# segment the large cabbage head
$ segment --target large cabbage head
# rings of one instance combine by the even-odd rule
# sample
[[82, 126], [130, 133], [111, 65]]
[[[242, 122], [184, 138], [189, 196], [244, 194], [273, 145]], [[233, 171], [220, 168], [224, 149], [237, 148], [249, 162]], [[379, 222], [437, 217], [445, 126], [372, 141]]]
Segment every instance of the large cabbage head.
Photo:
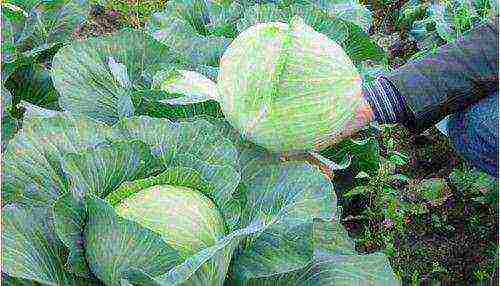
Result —
[[228, 120], [252, 141], [272, 151], [301, 151], [321, 148], [342, 131], [349, 120], [353, 119], [355, 112], [361, 101], [361, 78], [354, 65], [340, 46], [336, 43], [307, 25], [299, 18], [295, 18], [288, 24], [277, 22], [262, 23], [251, 27], [240, 34], [231, 44], [222, 57], [218, 79], [219, 101]]

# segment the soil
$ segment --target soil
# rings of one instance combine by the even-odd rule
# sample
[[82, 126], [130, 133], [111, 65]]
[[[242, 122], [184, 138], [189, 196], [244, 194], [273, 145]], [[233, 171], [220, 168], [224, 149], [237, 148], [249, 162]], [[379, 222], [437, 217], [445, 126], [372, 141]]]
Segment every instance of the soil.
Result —
[[[498, 285], [498, 269], [492, 269], [497, 263], [496, 257], [498, 226], [498, 211], [487, 205], [478, 204], [469, 198], [464, 198], [459, 190], [452, 190], [450, 195], [443, 203], [429, 208], [429, 213], [408, 217], [405, 233], [396, 236], [394, 246], [396, 250], [393, 255], [389, 255], [392, 267], [403, 279], [405, 285], [411, 285], [412, 277], [415, 273], [419, 273], [419, 284], [426, 285], [437, 281], [444, 285], [475, 285], [475, 272], [478, 268], [485, 269], [487, 277], [493, 275], [489, 283], [481, 285]], [[390, 134], [395, 141], [400, 153], [409, 154], [411, 159], [409, 164], [403, 168], [399, 168], [396, 173], [404, 174], [411, 178], [412, 185], [418, 185], [425, 180], [440, 178], [447, 180], [451, 172], [462, 167], [465, 163], [450, 145], [445, 136], [435, 128], [417, 136], [411, 136], [404, 127], [395, 127], [394, 132]], [[341, 198], [339, 201], [343, 208], [343, 223], [352, 238], [357, 239], [362, 237], [367, 226], [373, 234], [384, 232], [383, 221], [370, 221], [362, 216], [362, 212], [369, 206], [367, 200], [360, 196], [348, 201]], [[386, 245], [378, 239], [373, 239], [356, 244], [356, 250], [362, 253], [370, 253], [384, 250]], [[348, 185], [353, 174], [346, 173], [339, 179]], [[379, 138], [382, 156], [386, 155], [381, 138]], [[395, 187], [401, 191], [410, 186], [403, 184]], [[442, 223], [434, 222], [437, 217]], [[475, 223], [471, 222], [472, 217], [476, 218]]]
[[[408, 235], [401, 237], [396, 240], [397, 255], [391, 259], [393, 264], [397, 264], [401, 272], [408, 274], [416, 272], [423, 273], [419, 282], [426, 284], [432, 281], [438, 281], [445, 285], [472, 285], [477, 281], [473, 276], [479, 265], [496, 265], [494, 255], [496, 251], [496, 246], [498, 227], [496, 216], [496, 211], [488, 207], [475, 204], [457, 197], [452, 197], [441, 206], [432, 209], [429, 215], [414, 217], [408, 225]], [[481, 231], [471, 226], [469, 220], [472, 215], [480, 216]], [[432, 215], [442, 218], [446, 224], [446, 229], [437, 228], [433, 222]], [[498, 271], [490, 281], [491, 285], [498, 285]], [[436, 270], [436, 265], [440, 265], [440, 269]], [[408, 276], [405, 282], [410, 283]]]
[[94, 5], [86, 22], [77, 29], [74, 33], [74, 37], [78, 40], [82, 41], [92, 37], [104, 36], [113, 34], [125, 27], [123, 15], [119, 11], [108, 10], [101, 6]]

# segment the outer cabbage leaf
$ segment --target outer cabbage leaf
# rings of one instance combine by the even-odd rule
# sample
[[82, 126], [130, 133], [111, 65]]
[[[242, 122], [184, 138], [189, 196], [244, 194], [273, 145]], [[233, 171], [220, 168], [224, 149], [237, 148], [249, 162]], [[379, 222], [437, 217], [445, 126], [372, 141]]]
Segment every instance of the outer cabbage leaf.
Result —
[[196, 116], [205, 115], [222, 118], [224, 117], [217, 101], [218, 96], [217, 92], [216, 85], [213, 81], [217, 76], [218, 68], [207, 68], [199, 66], [194, 66], [199, 72], [189, 70], [165, 71], [163, 70], [157, 73], [154, 84], [165, 96], [158, 98], [158, 102], [163, 103], [160, 105], [146, 102], [137, 113], [146, 114], [155, 117], [166, 117], [170, 119], [183, 118], [191, 118]]
[[[295, 1], [289, 0], [282, 1], [258, 1], [261, 5], [255, 5], [245, 8], [243, 15], [237, 24], [239, 33], [243, 31], [247, 28], [258, 23], [273, 21], [280, 21], [288, 23], [296, 16], [303, 18], [305, 23], [312, 27], [317, 31], [327, 36], [341, 45], [354, 63], [358, 65], [363, 61], [368, 59], [373, 61], [380, 62], [384, 60], [385, 56], [383, 52], [370, 38], [367, 33], [372, 23], [372, 18], [369, 10], [355, 1], [347, 0], [334, 1], [312, 0]], [[268, 3], [263, 5], [261, 2]]]
[[2, 69], [1, 73], [2, 77], [2, 82], [9, 78], [12, 73], [14, 73], [17, 67], [15, 61], [17, 57], [16, 52], [15, 34], [17, 33], [20, 27], [14, 23], [8, 16], [5, 8], [3, 8], [1, 15], [1, 22], [2, 30], [1, 37]]
[[281, 8], [277, 5], [273, 3], [268, 4], [256, 5], [249, 6], [243, 11], [242, 16], [238, 21], [236, 25], [239, 33], [254, 25], [258, 23], [271, 22], [279, 21], [286, 22], [287, 16], [287, 11]]
[[[197, 117], [198, 116], [207, 115], [212, 117], [223, 118], [224, 116], [218, 102], [214, 100], [208, 100], [187, 104], [178, 104], [178, 102], [168, 102], [169, 100], [180, 101], [187, 101], [191, 100], [188, 95], [176, 93], [172, 94], [168, 94], [163, 91], [159, 93], [156, 91], [149, 91], [145, 92], [138, 92], [135, 97], [138, 100], [137, 105], [139, 105], [135, 113], [137, 115], [146, 115], [158, 118], [167, 118], [174, 121]], [[158, 100], [153, 99], [158, 97]]]
[[27, 279], [22, 279], [13, 277], [3, 272], [2, 273], [1, 280], [4, 285], [15, 286], [33, 286], [33, 282]]
[[218, 97], [216, 84], [211, 80], [196, 72], [190, 71], [186, 71], [180, 70], [179, 74], [162, 82], [161, 85], [161, 89], [167, 92], [182, 94], [183, 96], [181, 97], [163, 100], [165, 103], [182, 105], [187, 104], [191, 104], [211, 100], [217, 100]]
[[244, 10], [243, 15], [237, 24], [238, 30], [240, 33], [250, 27], [258, 23], [278, 21], [287, 23], [291, 21], [294, 16], [299, 16], [304, 19], [304, 22], [319, 32], [326, 35], [331, 39], [341, 44], [348, 38], [351, 25], [361, 25], [363, 22], [368, 28], [371, 24], [371, 18], [369, 13], [363, 13], [365, 16], [358, 19], [350, 17], [344, 17], [345, 14], [357, 9], [361, 11], [368, 11], [364, 7], [354, 3], [342, 5], [338, 5], [325, 2], [320, 5], [316, 5], [315, 1], [287, 1], [291, 4], [287, 5], [279, 2], [277, 3], [269, 1], [272, 3], [251, 6]]
[[[237, 274], [241, 273], [243, 268], [248, 273], [246, 277], [234, 275], [240, 279], [232, 282], [236, 285], [328, 285], [352, 285], [356, 284], [391, 285], [398, 285], [387, 259], [382, 254], [360, 255], [355, 251], [353, 242], [349, 237], [347, 231], [339, 222], [338, 215], [334, 211], [328, 219], [314, 219], [311, 231], [311, 224], [301, 225], [290, 229], [288, 235], [283, 231], [269, 239], [269, 236], [262, 235], [259, 240], [276, 244], [286, 245], [286, 239], [298, 236], [302, 238], [310, 236], [312, 230], [313, 242], [305, 243], [301, 238], [302, 244], [297, 247], [302, 250], [314, 248], [314, 256], [308, 263], [296, 264], [295, 270], [292, 263], [300, 260], [289, 258], [290, 254], [284, 253], [274, 256], [272, 252], [268, 254], [274, 260], [265, 260], [271, 265], [259, 265], [260, 258], [247, 257], [240, 259], [237, 255], [235, 260], [242, 263], [235, 263], [234, 270]], [[273, 178], [264, 174], [263, 166], [281, 164], [279, 158], [274, 154], [268, 152], [262, 148], [244, 140], [237, 131], [226, 122], [218, 119], [210, 120], [231, 140], [240, 153], [240, 170], [242, 174], [242, 182], [245, 187], [250, 182], [269, 181]], [[279, 272], [274, 275], [261, 271], [273, 269], [277, 265], [283, 267], [288, 263], [290, 271], [284, 272]], [[257, 243], [254, 247], [259, 250], [254, 252], [265, 255], [268, 250], [266, 246], [259, 247]], [[250, 268], [243, 261], [252, 259], [257, 259], [247, 264], [253, 265], [254, 269]], [[280, 257], [284, 257], [284, 264], [279, 264]], [[283, 182], [278, 185], [283, 188]], [[303, 176], [309, 180], [310, 176]], [[361, 144], [360, 148], [367, 147]]]
[[12, 92], [13, 98], [13, 104], [17, 104], [22, 101], [25, 101], [44, 108], [55, 110], [59, 110], [58, 103], [58, 94], [53, 85], [49, 70], [44, 64], [34, 63], [30, 65], [20, 68], [14, 73], [9, 78], [5, 83], [5, 86]]
[[[230, 257], [240, 241], [245, 237], [262, 231], [265, 226], [261, 221], [248, 226], [248, 227], [235, 231], [225, 237], [212, 247], [207, 248], [192, 256], [179, 265], [172, 269], [167, 273], [155, 277], [147, 276], [140, 272], [135, 272], [130, 277], [132, 282], [139, 282], [144, 285], [155, 285], [159, 286], [176, 285], [223, 285], [226, 277], [226, 271]], [[219, 273], [215, 272], [207, 273], [199, 270], [211, 265], [216, 264], [217, 269], [223, 270]], [[147, 281], [148, 284], [143, 283]]]
[[372, 14], [370, 10], [366, 7], [362, 5], [356, 0], [307, 0], [303, 1], [296, 1], [299, 2], [304, 2], [325, 11], [329, 16], [357, 25], [363, 29], [363, 31], [368, 32], [372, 24]]
[[330, 221], [320, 220], [316, 220], [314, 224], [315, 248], [315, 253], [314, 260], [310, 263], [297, 281], [295, 285], [347, 285], [399, 285], [395, 278], [388, 260], [382, 253], [375, 253], [367, 255], [361, 255], [356, 253], [354, 249], [354, 244], [348, 236], [347, 232], [341, 224], [339, 217], [336, 217]]
[[91, 193], [99, 197], [104, 197], [119, 186], [122, 182], [143, 178], [155, 173], [160, 169], [157, 161], [150, 153], [149, 147], [141, 141], [130, 141], [128, 142], [118, 142], [89, 151], [85, 151], [78, 154], [70, 153], [65, 156], [62, 165], [65, 175], [78, 189], [81, 192]]
[[65, 271], [64, 262], [65, 248], [55, 235], [52, 223], [52, 218], [47, 208], [29, 208], [12, 204], [2, 208], [2, 270], [11, 276], [19, 278], [26, 279], [47, 285], [99, 285], [90, 279], [80, 279], [73, 275]]
[[201, 116], [198, 118], [203, 118], [211, 123], [227, 138], [231, 141], [234, 146], [238, 151], [240, 159], [238, 169], [242, 171], [242, 175], [245, 176], [247, 173], [243, 170], [251, 165], [249, 161], [257, 162], [261, 160], [274, 160], [274, 162], [279, 162], [279, 157], [275, 154], [268, 153], [265, 149], [245, 139], [238, 130], [233, 127], [228, 121], [218, 118], [211, 118], [207, 116]]
[[153, 154], [159, 157], [163, 164], [168, 165], [178, 156], [184, 154], [190, 154], [206, 162], [218, 165], [237, 165], [238, 155], [236, 151], [229, 140], [224, 138], [217, 128], [205, 120], [196, 120], [192, 122], [172, 122], [167, 119], [159, 119], [143, 116], [128, 119], [124, 119], [117, 124], [114, 129], [114, 137], [118, 140], [124, 140], [137, 139], [142, 141], [149, 145], [152, 149]]
[[48, 109], [43, 108], [25, 101], [21, 101], [17, 106], [20, 110], [21, 108], [23, 112], [23, 119], [24, 121], [28, 121], [35, 117], [42, 118], [47, 118], [60, 116], [65, 114], [68, 115], [68, 114], [63, 112], [54, 110]]
[[357, 285], [388, 285], [392, 286], [400, 284], [394, 277], [388, 261], [384, 255], [379, 253], [366, 255], [331, 255], [327, 253], [321, 253], [315, 255], [314, 261], [293, 275], [280, 277], [279, 279], [272, 280], [266, 284], [254, 284], [257, 285], [292, 285], [297, 286], [301, 285], [310, 286], [320, 286], [325, 285], [329, 286], [340, 285], [344, 286]]
[[335, 162], [342, 162], [347, 161], [348, 157], [351, 163], [349, 164], [355, 174], [363, 172], [373, 176], [377, 174], [380, 163], [379, 149], [378, 142], [373, 138], [369, 138], [364, 140], [355, 140], [351, 139], [345, 140], [336, 145], [321, 151], [321, 155]]
[[106, 128], [88, 119], [61, 114], [50, 118], [38, 117], [32, 118], [23, 124], [23, 128], [9, 143], [3, 157], [3, 189], [2, 196], [3, 204], [12, 203], [40, 206], [47, 206], [60, 195], [68, 190], [68, 183], [62, 171], [60, 163], [64, 158], [65, 152], [80, 152], [89, 148], [94, 148], [106, 142]]
[[273, 4], [283, 9], [296, 5], [307, 6], [324, 11], [327, 14], [333, 18], [351, 22], [363, 28], [367, 33], [372, 23], [372, 16], [370, 10], [356, 0], [246, 0], [242, 1], [245, 6], [252, 6], [258, 4]]
[[314, 218], [331, 219], [336, 213], [336, 198], [331, 184], [326, 177], [310, 165], [298, 162], [281, 163], [265, 152], [249, 149], [249, 152], [261, 159], [246, 161], [247, 166], [243, 166], [242, 176], [246, 201], [241, 221], [245, 222], [260, 218], [270, 221], [269, 227], [259, 234], [246, 238], [241, 247], [239, 254], [235, 259], [232, 270], [233, 278], [237, 284], [252, 284], [267, 283], [283, 275], [290, 274], [305, 267], [312, 261], [314, 253], [313, 236], [313, 222]]
[[239, 12], [237, 3], [225, 4], [219, 4], [213, 1], [199, 0], [190, 1], [182, 0], [174, 0], [168, 2], [164, 12], [154, 14], [148, 25], [147, 29], [152, 36], [159, 41], [172, 46], [186, 57], [192, 59], [195, 63], [205, 65], [217, 66], [220, 58], [225, 49], [229, 44], [232, 36], [234, 36], [234, 31], [230, 23]]
[[[354, 249], [354, 245], [342, 225], [338, 222], [338, 218], [331, 219], [315, 219], [312, 225], [299, 225], [294, 228], [289, 228], [289, 233], [282, 231], [267, 236], [266, 233], [270, 233], [270, 228], [258, 237], [258, 241], [252, 241], [250, 248], [255, 251], [243, 251], [243, 257], [236, 256], [233, 270], [235, 274], [231, 276], [234, 285], [306, 285], [310, 286], [331, 285], [400, 285], [395, 278], [388, 260], [383, 254], [377, 253], [366, 255], [357, 254]], [[304, 238], [310, 236], [312, 231], [313, 240], [305, 243]], [[307, 249], [312, 250], [314, 255], [304, 254]], [[275, 250], [269, 245], [280, 245]], [[297, 259], [301, 252], [304, 259]], [[297, 244], [295, 248], [290, 242]]]
[[124, 219], [117, 216], [113, 208], [108, 204], [97, 198], [89, 198], [86, 205], [88, 212], [87, 226], [84, 231], [86, 255], [86, 258], [93, 273], [107, 285], [119, 285], [120, 277], [132, 267], [136, 267], [144, 269], [150, 273], [157, 273], [170, 268], [179, 262], [180, 257], [177, 252], [162, 240], [159, 235], [142, 227], [136, 223]]
[[12, 96], [10, 92], [2, 85], [1, 96], [1, 110], [0, 110], [2, 118], [1, 125], [2, 151], [5, 149], [9, 141], [14, 135], [17, 131], [18, 127], [18, 120], [13, 117], [12, 112], [13, 108], [12, 103]]
[[70, 39], [72, 34], [76, 27], [84, 21], [90, 9], [90, 2], [85, 0], [75, 0], [38, 1], [8, 1], [13, 5], [21, 9], [14, 11], [5, 6], [2, 10], [2, 17], [3, 27], [7, 27], [8, 33], [2, 36], [2, 57], [3, 63], [15, 61], [17, 57], [28, 57], [36, 55], [59, 44], [65, 43]]
[[93, 277], [93, 273], [90, 271], [88, 263], [85, 257], [85, 245], [82, 230], [85, 226], [87, 218], [86, 207], [83, 197], [83, 193], [75, 189], [70, 192], [66, 193], [58, 198], [58, 199], [52, 206], [52, 211], [54, 218], [54, 224], [55, 232], [60, 240], [69, 251], [66, 261], [65, 268], [70, 272], [80, 277]]
[[381, 47], [380, 47], [369, 37], [367, 33], [362, 30], [360, 26], [354, 25], [349, 25], [349, 35], [344, 42], [341, 43], [341, 45], [354, 64], [359, 68], [361, 64], [365, 61], [369, 61], [380, 64], [385, 65], [388, 56]]
[[77, 42], [63, 48], [55, 55], [52, 70], [52, 77], [56, 88], [61, 95], [59, 102], [61, 108], [76, 114], [82, 114], [109, 124], [113, 124], [124, 118], [147, 113], [153, 113], [157, 116], [170, 117], [182, 116], [188, 110], [177, 110], [166, 105], [161, 105], [159, 101], [169, 97], [167, 93], [161, 91], [155, 85], [155, 80], [159, 72], [168, 73], [174, 72], [177, 68], [190, 68], [189, 62], [167, 46], [162, 44], [140, 31], [130, 30], [124, 30], [118, 34], [104, 37], [90, 39], [84, 42]]
[[1, 39], [2, 47], [2, 62], [4, 63], [9, 62], [13, 62], [15, 58], [16, 49], [14, 36], [19, 28], [10, 18], [8, 14], [5, 10], [9, 8], [4, 8], [1, 15], [2, 31]]

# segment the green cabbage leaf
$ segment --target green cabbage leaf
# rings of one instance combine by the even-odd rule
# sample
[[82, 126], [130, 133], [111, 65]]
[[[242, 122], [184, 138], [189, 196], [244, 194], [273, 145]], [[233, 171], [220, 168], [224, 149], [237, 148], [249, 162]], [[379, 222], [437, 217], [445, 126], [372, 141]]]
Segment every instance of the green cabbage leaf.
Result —
[[149, 115], [173, 119], [189, 117], [201, 113], [217, 116], [219, 111], [217, 103], [213, 102], [203, 102], [189, 106], [175, 106], [168, 103], [168, 99], [179, 97], [179, 93], [160, 91], [160, 84], [165, 81], [179, 76], [179, 71], [183, 69], [191, 69], [203, 73], [204, 69], [191, 63], [168, 46], [161, 44], [145, 33], [138, 30], [126, 29], [115, 35], [88, 39], [83, 42], [75, 42], [60, 49], [55, 56], [52, 64], [51, 75], [55, 88], [60, 93], [59, 104], [62, 109], [69, 112], [86, 116], [108, 124], [116, 124], [120, 119], [138, 115]]

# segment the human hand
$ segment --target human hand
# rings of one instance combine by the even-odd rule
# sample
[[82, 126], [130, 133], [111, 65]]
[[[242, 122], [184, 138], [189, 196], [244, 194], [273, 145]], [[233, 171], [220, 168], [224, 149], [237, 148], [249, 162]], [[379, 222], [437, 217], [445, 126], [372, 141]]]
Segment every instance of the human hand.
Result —
[[[374, 120], [374, 114], [370, 105], [361, 92], [356, 100], [360, 100], [361, 103], [354, 113], [354, 117], [346, 123], [343, 129], [340, 133], [326, 141], [324, 145], [318, 145], [318, 150], [323, 149], [329, 146], [334, 145], [352, 135]], [[318, 167], [321, 171], [331, 179], [333, 179], [333, 170], [335, 168], [329, 160], [327, 160], [314, 151], [309, 152], [289, 153], [282, 154], [281, 160], [286, 161], [293, 161], [295, 160], [306, 161], [313, 165]]]
[[344, 126], [339, 133], [335, 134], [322, 142], [318, 144], [316, 150], [320, 150], [324, 149], [329, 146], [334, 145], [343, 140], [351, 136], [367, 125], [374, 120], [374, 113], [369, 103], [364, 97], [362, 92], [358, 93], [352, 100], [360, 101], [359, 107], [355, 110], [352, 119], [347, 121]]

